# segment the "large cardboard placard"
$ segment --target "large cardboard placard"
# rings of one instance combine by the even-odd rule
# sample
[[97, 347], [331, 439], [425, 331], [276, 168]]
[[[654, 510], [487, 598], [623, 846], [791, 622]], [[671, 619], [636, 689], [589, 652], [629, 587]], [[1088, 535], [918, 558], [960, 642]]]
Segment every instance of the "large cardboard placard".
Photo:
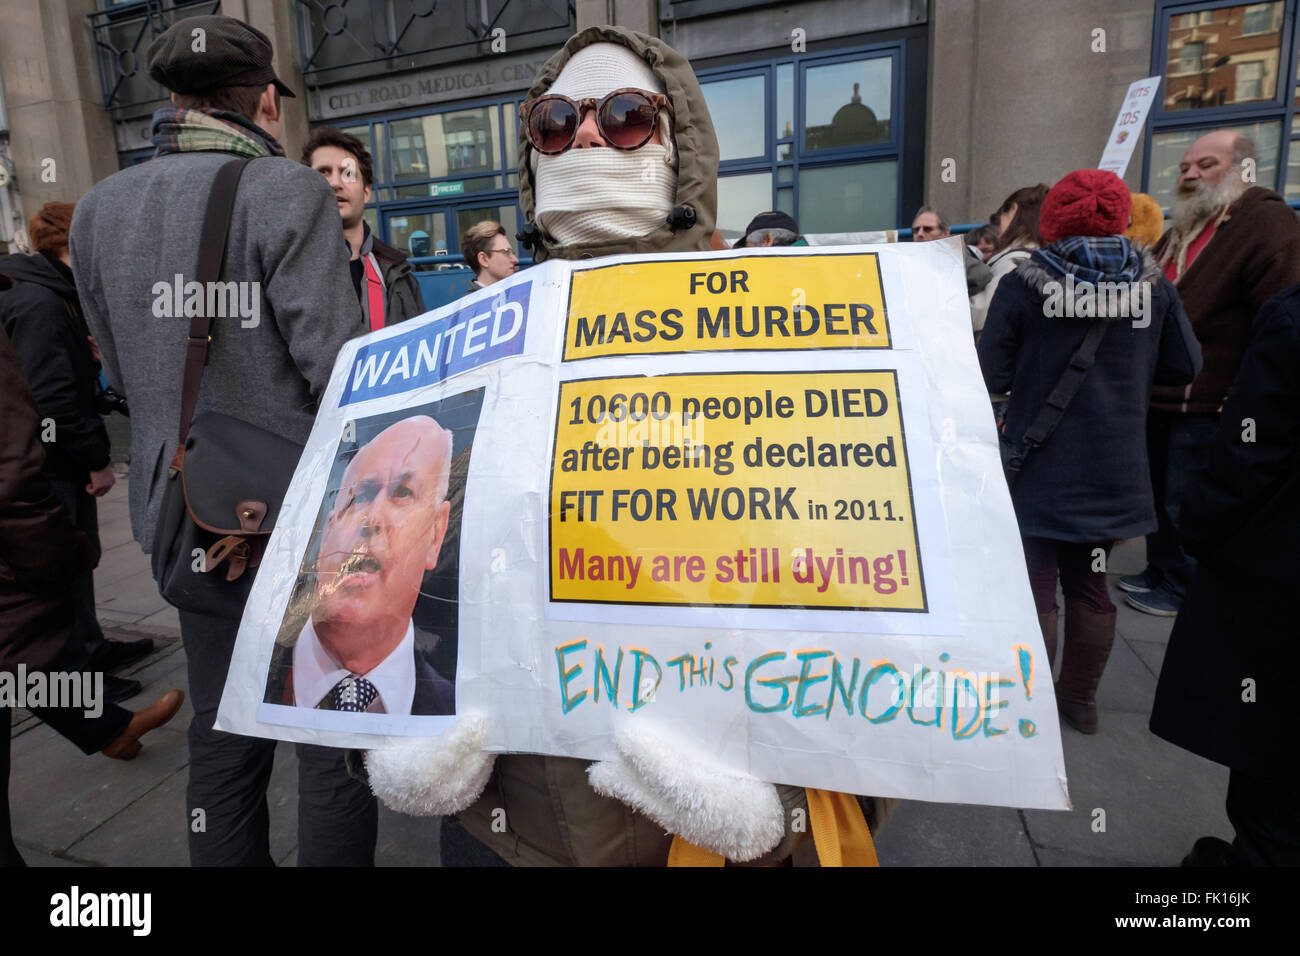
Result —
[[341, 353], [242, 622], [217, 726], [234, 732], [341, 746], [377, 747], [398, 736], [441, 734], [461, 712], [487, 715], [490, 749], [608, 758], [618, 728], [637, 722], [696, 758], [772, 781], [886, 796], [1042, 808], [1069, 806], [1055, 705], [991, 414], [971, 339], [960, 243], [730, 251], [545, 263], [425, 316], [352, 342]]

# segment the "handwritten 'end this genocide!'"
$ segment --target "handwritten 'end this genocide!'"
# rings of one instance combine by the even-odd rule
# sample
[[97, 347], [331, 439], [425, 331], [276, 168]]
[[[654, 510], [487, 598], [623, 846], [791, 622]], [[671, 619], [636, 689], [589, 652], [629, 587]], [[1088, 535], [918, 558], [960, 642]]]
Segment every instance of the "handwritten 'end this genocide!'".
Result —
[[[551, 595], [552, 601], [657, 605], [919, 611], [927, 610], [895, 372], [889, 371], [712, 373], [576, 380], [561, 384], [551, 492]], [[611, 440], [610, 425], [624, 433]]]

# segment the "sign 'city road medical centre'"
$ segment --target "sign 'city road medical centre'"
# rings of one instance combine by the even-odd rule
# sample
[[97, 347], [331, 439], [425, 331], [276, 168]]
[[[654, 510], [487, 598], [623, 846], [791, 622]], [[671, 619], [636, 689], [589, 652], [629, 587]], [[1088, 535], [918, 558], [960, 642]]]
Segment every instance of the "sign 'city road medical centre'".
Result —
[[314, 118], [327, 119], [364, 113], [488, 96], [498, 93], [528, 89], [548, 55], [530, 54], [494, 56], [477, 61], [388, 77], [374, 77], [361, 81], [311, 90], [311, 113]]

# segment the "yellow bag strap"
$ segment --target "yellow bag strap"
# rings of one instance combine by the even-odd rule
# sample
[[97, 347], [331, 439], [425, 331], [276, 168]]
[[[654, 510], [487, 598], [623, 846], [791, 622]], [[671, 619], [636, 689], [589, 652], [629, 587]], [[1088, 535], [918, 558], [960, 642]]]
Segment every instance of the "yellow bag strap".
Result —
[[[851, 794], [806, 788], [813, 839], [822, 867], [863, 866], [879, 866], [873, 839], [857, 799]], [[667, 863], [669, 867], [725, 866], [725, 859], [721, 855], [701, 848], [678, 836], [674, 836]]]
[[725, 858], [721, 855], [697, 846], [679, 836], [675, 835], [670, 848], [667, 865], [671, 867], [721, 867], [725, 865]]
[[819, 859], [822, 867], [860, 866], [875, 867], [879, 865], [872, 837], [859, 803], [853, 795], [837, 792], [806, 788], [812, 832]]

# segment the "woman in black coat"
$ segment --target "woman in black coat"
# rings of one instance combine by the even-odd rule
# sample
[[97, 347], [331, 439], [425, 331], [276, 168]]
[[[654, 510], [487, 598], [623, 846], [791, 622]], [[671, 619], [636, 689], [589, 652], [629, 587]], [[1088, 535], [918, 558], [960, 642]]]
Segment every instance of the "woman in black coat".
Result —
[[1105, 560], [1114, 541], [1143, 535], [1157, 526], [1145, 448], [1145, 422], [1152, 384], [1184, 384], [1192, 380], [1202, 364], [1200, 350], [1173, 286], [1164, 278], [1155, 262], [1119, 234], [1128, 226], [1130, 195], [1114, 173], [1085, 169], [1066, 176], [1047, 194], [1039, 224], [1046, 245], [1003, 280], [991, 304], [977, 354], [990, 392], [1011, 392], [1002, 438], [1018, 449], [1094, 325], [1104, 323], [1094, 362], [1048, 440], [1027, 452], [1012, 490], [1032, 590], [1050, 663], [1055, 658], [1058, 615], [1055, 598], [1058, 576], [1065, 595], [1065, 645], [1056, 701], [1062, 717], [1082, 733], [1097, 732], [1095, 695], [1114, 640], [1115, 610], [1106, 590]]
[[[96, 396], [99, 366], [92, 351], [89, 329], [81, 311], [68, 253], [68, 234], [74, 207], [72, 203], [47, 202], [29, 221], [29, 236], [36, 252], [0, 258], [0, 278], [11, 286], [0, 295], [0, 322], [20, 360], [42, 421], [42, 439], [46, 454], [43, 471], [73, 523], [83, 531], [97, 550], [99, 545], [96, 499], [109, 491], [114, 483], [107, 432], [98, 411]], [[106, 641], [96, 616], [93, 577], [89, 569], [71, 580], [76, 622], [74, 636], [65, 651], [68, 666], [109, 671], [147, 655], [154, 647], [148, 638], [130, 642]], [[108, 678], [110, 696], [117, 700], [133, 692], [129, 682]]]
[[1196, 842], [1189, 864], [1300, 865], [1300, 768], [1292, 720], [1296, 692], [1288, 662], [1295, 652], [1296, 616], [1292, 600], [1300, 569], [1300, 287], [1295, 284], [1264, 305], [1254, 321], [1239, 371], [1222, 407], [1218, 447], [1183, 508], [1185, 547], [1198, 558], [1197, 570], [1174, 625], [1162, 667], [1150, 723], [1154, 734], [1230, 769], [1226, 812], [1237, 833], [1233, 845], [1208, 837]]
[[[4, 332], [0, 328], [0, 669], [15, 681], [20, 674], [66, 667], [61, 662], [74, 630], [75, 616], [70, 594], [71, 577], [94, 566], [98, 549], [70, 521], [42, 470], [46, 455], [38, 436], [41, 422], [16, 354]], [[170, 720], [181, 706], [183, 693], [173, 689], [148, 708], [135, 712], [104, 702], [97, 717], [87, 717], [84, 709], [73, 707], [28, 707], [87, 754], [99, 751], [114, 759], [131, 759], [141, 751], [140, 737]], [[8, 795], [11, 707], [0, 707], [0, 867], [25, 865], [11, 835]]]

